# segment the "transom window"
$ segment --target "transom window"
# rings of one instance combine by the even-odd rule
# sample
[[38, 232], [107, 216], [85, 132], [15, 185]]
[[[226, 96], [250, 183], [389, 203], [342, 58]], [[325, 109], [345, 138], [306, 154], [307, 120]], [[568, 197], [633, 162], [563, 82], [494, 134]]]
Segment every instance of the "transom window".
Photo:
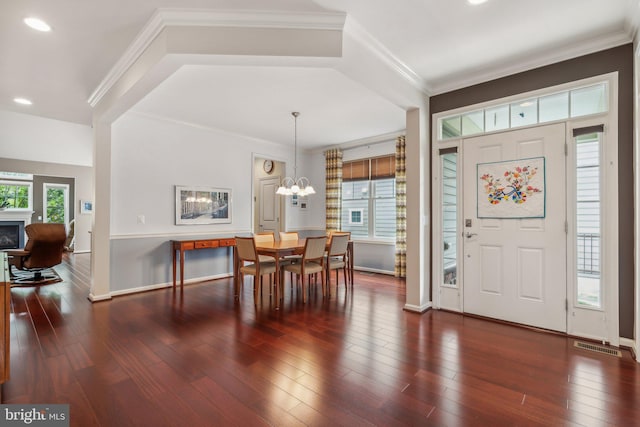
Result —
[[523, 99], [517, 101], [442, 118], [438, 120], [438, 140], [444, 140], [538, 124], [601, 113], [608, 111], [608, 85], [606, 81], [597, 84], [571, 90], [567, 90], [543, 96]]

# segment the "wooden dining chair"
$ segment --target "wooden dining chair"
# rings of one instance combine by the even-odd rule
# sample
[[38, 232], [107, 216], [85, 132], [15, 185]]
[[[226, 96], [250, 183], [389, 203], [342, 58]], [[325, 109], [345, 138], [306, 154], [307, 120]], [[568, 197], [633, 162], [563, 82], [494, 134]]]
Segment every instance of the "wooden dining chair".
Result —
[[298, 232], [281, 232], [283, 231], [279, 232], [279, 237], [281, 241], [290, 241], [299, 240], [299, 236]]
[[331, 278], [330, 277], [331, 270], [336, 270], [336, 287], [338, 287], [339, 281], [339, 270], [342, 269], [344, 278], [345, 288], [348, 284], [347, 261], [347, 249], [350, 236], [346, 233], [342, 233], [340, 234], [333, 234], [329, 246], [326, 263], [327, 273], [327, 285], [329, 296], [331, 292], [330, 287]]
[[[351, 232], [347, 231], [334, 230], [327, 232], [328, 238], [328, 246], [330, 246], [332, 241], [332, 236], [347, 235], [348, 237], [348, 241], [352, 240], [351, 239]], [[348, 267], [350, 263], [350, 259], [351, 253], [347, 250], [345, 261], [347, 264], [347, 271], [349, 280], [353, 285], [353, 274], [352, 270]]]
[[321, 278], [323, 293], [323, 297], [326, 293], [325, 286], [325, 260], [326, 236], [320, 236], [318, 237], [310, 237], [306, 239], [305, 245], [302, 257], [299, 263], [288, 264], [284, 266], [284, 270], [294, 273], [300, 278], [302, 285], [303, 303], [306, 303], [307, 295], [305, 288], [305, 277], [310, 274], [321, 273]]
[[[275, 263], [270, 261], [265, 262], [261, 262], [256, 249], [255, 237], [236, 237], [236, 248], [239, 265], [239, 275], [238, 279], [241, 284], [244, 282], [244, 275], [248, 274], [254, 276], [254, 302], [257, 302], [257, 297], [258, 287], [262, 288], [262, 276], [266, 274], [273, 275], [276, 271]], [[259, 280], [259, 283], [255, 283]]]
[[[280, 231], [279, 234], [280, 241], [299, 241], [299, 236], [298, 232], [284, 232]], [[280, 261], [286, 263], [299, 263], [301, 259], [301, 255], [288, 255], [283, 257], [282, 257]], [[291, 280], [293, 280], [293, 272], [291, 272]]]
[[[275, 233], [272, 231], [265, 231], [259, 232], [254, 234], [254, 239], [257, 245], [261, 243], [266, 243], [273, 244], [275, 241]], [[260, 262], [275, 262], [275, 258], [271, 256], [259, 254], [259, 258]], [[271, 273], [269, 276], [269, 283], [271, 287], [274, 282], [273, 277], [274, 277]]]
[[[259, 232], [254, 234], [254, 239], [256, 244], [263, 243], [269, 243], [273, 244], [275, 241], [275, 233], [272, 231], [268, 231], [266, 232]], [[267, 255], [259, 255], [260, 262], [275, 262], [275, 258]]]

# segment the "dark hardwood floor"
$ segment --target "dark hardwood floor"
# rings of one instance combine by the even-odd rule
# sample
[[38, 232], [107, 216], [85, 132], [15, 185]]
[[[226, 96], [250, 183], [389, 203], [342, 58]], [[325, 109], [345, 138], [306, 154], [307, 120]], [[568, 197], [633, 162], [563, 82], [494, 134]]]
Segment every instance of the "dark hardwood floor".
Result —
[[323, 300], [319, 284], [305, 306], [298, 292], [287, 285], [284, 306], [276, 312], [265, 288], [262, 299], [254, 306], [251, 279], [247, 278], [240, 303], [235, 303], [230, 278], [186, 286], [183, 292], [166, 289], [115, 298], [111, 301], [92, 304], [87, 300], [90, 255], [76, 253], [55, 269], [65, 280], [51, 286], [12, 288], [11, 343], [11, 380], [3, 386], [3, 403], [70, 403], [72, 426], [131, 426], [382, 425], [489, 426], [512, 425], [538, 425], [631, 426], [640, 424], [640, 367], [625, 350], [621, 358], [574, 348], [572, 339], [436, 310], [421, 315], [401, 310], [405, 301], [405, 282], [387, 276], [356, 273], [354, 291], [334, 290], [332, 298]]

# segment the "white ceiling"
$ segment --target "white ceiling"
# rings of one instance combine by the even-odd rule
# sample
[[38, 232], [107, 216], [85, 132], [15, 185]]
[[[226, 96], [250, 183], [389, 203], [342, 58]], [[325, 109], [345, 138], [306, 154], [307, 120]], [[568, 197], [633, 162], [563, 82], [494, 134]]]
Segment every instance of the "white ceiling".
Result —
[[[639, 17], [638, 0], [491, 0], [480, 6], [469, 6], [466, 0], [264, 0], [117, 0], [102, 1], [60, 0], [47, 2], [32, 0], [0, 0], [0, 109], [19, 112], [90, 125], [92, 110], [86, 101], [158, 8], [240, 10], [271, 10], [317, 12], [327, 10], [345, 12], [349, 21], [357, 24], [373, 37], [393, 56], [419, 77], [431, 94], [438, 93], [631, 41]], [[172, 75], [133, 108], [137, 112], [286, 144], [292, 144], [292, 110], [300, 111], [298, 142], [303, 147], [316, 148], [399, 131], [404, 127], [404, 110], [332, 68], [231, 65], [227, 66], [187, 66]], [[52, 25], [52, 33], [37, 33], [21, 23], [25, 16], [39, 16]], [[13, 104], [14, 97], [26, 97], [33, 101], [32, 107]]]

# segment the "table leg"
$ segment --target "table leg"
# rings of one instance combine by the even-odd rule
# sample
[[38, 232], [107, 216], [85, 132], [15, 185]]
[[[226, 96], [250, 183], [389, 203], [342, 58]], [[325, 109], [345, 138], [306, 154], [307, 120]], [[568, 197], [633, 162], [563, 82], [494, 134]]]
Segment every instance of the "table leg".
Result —
[[275, 293], [276, 309], [279, 309], [280, 301], [280, 287], [282, 286], [281, 273], [280, 271], [279, 256], [275, 256], [275, 265], [276, 269], [275, 274], [275, 278], [276, 282], [275, 287]]
[[240, 285], [239, 278], [239, 265], [236, 247], [234, 245], [233, 250], [233, 279], [235, 298], [237, 301], [239, 298], [239, 289]]
[[172, 256], [173, 276], [173, 288], [175, 291], [176, 285], [176, 252], [175, 247], [172, 246]]
[[353, 249], [353, 243], [351, 243], [348, 247], [348, 255], [349, 261], [348, 259], [349, 267], [349, 276], [351, 283], [352, 287], [353, 286], [354, 278], [354, 270]]
[[183, 290], [184, 278], [184, 257], [185, 253], [182, 247], [180, 249], [180, 282], [181, 290]]

